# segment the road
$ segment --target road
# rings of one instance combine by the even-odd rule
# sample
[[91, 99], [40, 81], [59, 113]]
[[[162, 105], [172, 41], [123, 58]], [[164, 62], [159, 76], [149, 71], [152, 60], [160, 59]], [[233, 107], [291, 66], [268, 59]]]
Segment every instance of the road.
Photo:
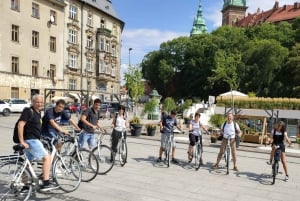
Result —
[[[128, 136], [127, 140], [129, 153], [128, 162], [123, 168], [118, 164], [106, 175], [98, 175], [95, 180], [89, 183], [82, 183], [77, 191], [66, 194], [58, 190], [47, 194], [42, 194], [38, 193], [32, 196], [32, 200], [47, 200], [52, 201], [56, 200], [89, 201], [96, 201], [100, 200], [109, 201], [187, 201], [193, 200], [198, 201], [268, 201], [272, 200], [277, 201], [292, 201], [299, 200], [300, 182], [300, 176], [299, 167], [300, 163], [299, 156], [288, 157], [288, 163], [290, 178], [288, 182], [283, 181], [284, 177], [283, 173], [279, 175], [275, 185], [271, 185], [271, 166], [267, 165], [266, 162], [269, 156], [265, 153], [250, 151], [238, 151], [238, 164], [239, 172], [235, 172], [231, 171], [229, 175], [225, 175], [225, 169], [212, 170], [211, 167], [216, 159], [218, 151], [218, 146], [204, 146], [204, 165], [197, 172], [187, 161], [187, 143], [177, 143], [176, 156], [180, 163], [178, 165], [172, 164], [169, 168], [163, 163], [156, 163], [160, 143], [157, 139], [160, 137], [147, 138], [142, 136], [138, 138]], [[1, 144], [0, 151], [1, 155], [11, 153], [13, 125], [17, 119], [18, 115], [13, 115], [9, 117], [0, 117], [0, 127], [1, 131], [0, 138]], [[104, 120], [103, 123], [109, 125], [110, 120]], [[283, 171], [281, 165], [279, 172]], [[224, 165], [224, 160], [220, 163]]]

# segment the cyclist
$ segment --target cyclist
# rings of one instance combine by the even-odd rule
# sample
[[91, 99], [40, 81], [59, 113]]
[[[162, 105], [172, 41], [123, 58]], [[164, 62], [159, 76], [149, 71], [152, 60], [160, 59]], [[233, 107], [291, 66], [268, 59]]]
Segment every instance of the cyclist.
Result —
[[270, 165], [272, 164], [272, 160], [274, 157], [276, 146], [280, 146], [281, 150], [281, 162], [282, 162], [285, 173], [285, 181], [288, 181], [289, 178], [287, 165], [286, 160], [285, 147], [284, 140], [287, 139], [285, 140], [289, 143], [289, 147], [292, 144], [288, 137], [286, 130], [285, 125], [283, 121], [279, 121], [275, 126], [273, 130], [272, 131], [272, 139], [273, 137], [272, 149], [270, 155], [270, 159], [267, 163]]
[[[60, 123], [62, 119], [67, 120], [78, 130], [82, 130], [77, 126], [77, 123], [73, 120], [71, 118], [64, 110], [66, 103], [63, 99], [61, 99], [56, 102], [55, 108], [51, 108], [46, 111], [42, 121], [42, 135], [51, 138], [56, 138], [58, 133], [58, 132], [66, 134], [69, 132], [65, 130], [61, 127], [60, 128]], [[56, 147], [59, 151], [61, 148], [61, 143], [56, 143]]]
[[[238, 124], [232, 120], [234, 120], [233, 114], [232, 113], [228, 113], [227, 117], [227, 121], [223, 123], [222, 127], [221, 125], [222, 130], [221, 130], [223, 137], [220, 149], [218, 154], [216, 163], [214, 164], [213, 168], [217, 168], [220, 161], [225, 151], [227, 143], [227, 139], [230, 139], [230, 142], [232, 157], [234, 165], [233, 171], [238, 171], [237, 165], [236, 146], [235, 135], [241, 136], [241, 131]], [[224, 125], [225, 123], [225, 127]]]
[[118, 111], [113, 119], [112, 124], [113, 129], [112, 136], [112, 149], [116, 154], [117, 150], [117, 146], [118, 142], [121, 137], [122, 131], [125, 130], [124, 135], [125, 140], [126, 138], [126, 129], [128, 126], [128, 122], [126, 116], [125, 110], [125, 106], [124, 105], [119, 105], [118, 110]]
[[32, 104], [31, 108], [25, 108], [22, 113], [18, 125], [18, 135], [20, 143], [25, 147], [25, 151], [26, 157], [30, 160], [43, 160], [43, 169], [42, 167], [43, 175], [43, 184], [41, 187], [41, 191], [47, 191], [57, 188], [53, 184], [49, 182], [50, 169], [51, 165], [51, 157], [44, 147], [40, 140], [41, 134], [41, 115], [40, 110], [41, 112], [43, 106], [44, 100], [42, 95], [37, 94], [32, 97]]
[[[162, 160], [163, 147], [165, 147], [165, 143], [171, 134], [174, 127], [175, 125], [181, 132], [181, 130], [180, 126], [177, 125], [176, 112], [172, 110], [170, 115], [162, 115], [162, 118], [160, 122], [160, 129], [162, 133], [161, 136], [161, 145], [159, 151], [159, 156], [157, 160], [157, 162], [161, 162]], [[173, 144], [172, 151], [172, 162], [177, 164], [178, 162], [175, 158], [175, 149], [176, 145], [174, 137], [173, 139], [172, 146]]]
[[[189, 141], [190, 141], [188, 149], [188, 160], [189, 164], [192, 160], [193, 158], [193, 148], [195, 144], [198, 140], [198, 138], [200, 138], [200, 142], [202, 147], [202, 137], [201, 128], [207, 133], [209, 133], [206, 128], [205, 128], [203, 124], [201, 124], [200, 119], [200, 114], [198, 113], [196, 113], [194, 117], [194, 120], [191, 121], [189, 127]], [[203, 161], [201, 156], [200, 160], [200, 164], [203, 165]]]
[[100, 114], [101, 100], [97, 98], [93, 102], [93, 106], [89, 108], [84, 111], [83, 112], [80, 119], [82, 121], [83, 125], [83, 129], [85, 132], [81, 135], [79, 137], [79, 147], [81, 148], [83, 147], [85, 142], [87, 142], [89, 147], [89, 149], [93, 149], [95, 146], [95, 136], [94, 134], [96, 129], [101, 127], [100, 124], [99, 120], [100, 118]]

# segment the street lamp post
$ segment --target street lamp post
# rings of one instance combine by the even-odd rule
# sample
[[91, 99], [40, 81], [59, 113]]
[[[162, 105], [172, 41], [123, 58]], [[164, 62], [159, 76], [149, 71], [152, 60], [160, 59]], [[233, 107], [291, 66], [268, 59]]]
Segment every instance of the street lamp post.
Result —
[[130, 61], [131, 57], [130, 59], [130, 53], [132, 49], [132, 48], [127, 49], [129, 50], [129, 68], [131, 65], [131, 59]]

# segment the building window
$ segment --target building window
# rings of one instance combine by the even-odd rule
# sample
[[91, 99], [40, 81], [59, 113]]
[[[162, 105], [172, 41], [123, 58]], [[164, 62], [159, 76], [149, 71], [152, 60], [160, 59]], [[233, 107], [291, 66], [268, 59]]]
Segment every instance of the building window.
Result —
[[76, 80], [74, 79], [69, 79], [69, 90], [76, 90]]
[[56, 37], [54, 37], [50, 36], [50, 51], [55, 52], [56, 52]]
[[112, 45], [112, 56], [116, 56], [116, 46], [114, 45]]
[[52, 80], [53, 79], [56, 77], [56, 66], [52, 64], [50, 64], [49, 76]]
[[14, 73], [18, 74], [19, 72], [19, 58], [17, 57], [12, 57], [12, 73]]
[[92, 60], [91, 59], [87, 59], [86, 62], [86, 70], [89, 72], [93, 71], [92, 70]]
[[117, 27], [114, 23], [112, 31], [113, 35], [117, 36]]
[[92, 23], [93, 19], [92, 14], [88, 14], [87, 19], [87, 24], [88, 26], [92, 26], [94, 24]]
[[69, 66], [70, 68], [74, 68], [77, 69], [77, 56], [72, 54], [70, 54], [69, 57]]
[[87, 90], [91, 91], [91, 81], [87, 81]]
[[70, 5], [69, 10], [69, 18], [74, 19], [72, 20], [77, 20], [77, 7], [73, 5]]
[[101, 38], [100, 41], [100, 48], [99, 46], [100, 51], [104, 51], [104, 38]]
[[32, 76], [36, 77], [37, 75], [38, 77], [38, 70], [39, 62], [34, 60], [32, 60]]
[[32, 3], [32, 17], [39, 18], [39, 5], [35, 3]]
[[93, 47], [93, 41], [92, 36], [87, 36], [87, 47], [88, 49], [92, 49]]
[[19, 0], [11, 0], [11, 8], [12, 10], [19, 11], [20, 9], [20, 4]]
[[107, 40], [106, 43], [106, 47], [105, 51], [108, 52], [110, 52], [110, 41]]
[[35, 47], [39, 47], [39, 32], [35, 31], [32, 31], [32, 46]]
[[57, 16], [55, 11], [51, 10], [50, 11], [50, 20], [51, 24], [56, 24], [57, 20]]
[[101, 19], [100, 26], [100, 28], [105, 28], [105, 23], [104, 19]]
[[12, 33], [11, 31], [12, 35], [12, 41], [19, 42], [19, 26], [15, 25], [12, 25]]
[[19, 88], [15, 87], [12, 87], [11, 90], [11, 98], [19, 98]]
[[115, 70], [115, 68], [113, 66], [111, 70], [111, 75], [114, 76], [116, 75]]
[[77, 44], [77, 31], [75, 31], [71, 29], [69, 29], [69, 42], [75, 44]]

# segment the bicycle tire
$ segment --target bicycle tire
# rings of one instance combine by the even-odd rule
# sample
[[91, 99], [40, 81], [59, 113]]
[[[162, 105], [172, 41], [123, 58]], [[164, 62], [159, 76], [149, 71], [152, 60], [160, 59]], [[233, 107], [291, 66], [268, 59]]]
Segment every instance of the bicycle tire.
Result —
[[80, 185], [82, 176], [81, 169], [79, 162], [71, 156], [67, 155], [64, 155], [57, 158], [54, 162], [52, 170], [53, 179], [63, 191], [68, 192], [72, 192], [76, 190], [79, 186]]
[[230, 158], [230, 150], [228, 147], [226, 150], [226, 159], [225, 157], [226, 161], [226, 174], [229, 174]]
[[120, 164], [122, 167], [126, 164], [127, 160], [127, 144], [125, 140], [123, 139], [122, 139], [119, 144], [119, 158]]
[[276, 180], [276, 175], [278, 174], [278, 170], [279, 166], [278, 161], [274, 161], [274, 163], [272, 165], [272, 185], [274, 185]]
[[[20, 167], [24, 165], [23, 164], [19, 164], [14, 161], [9, 161], [2, 163], [0, 166], [0, 200], [22, 200], [26, 201], [29, 200], [33, 190], [33, 181], [32, 176], [28, 168], [25, 169], [21, 177], [20, 178], [21, 181], [12, 181], [20, 169]], [[23, 189], [26, 188], [26, 190]]]
[[73, 157], [79, 162], [81, 169], [82, 176], [81, 181], [86, 182], [93, 181], [91, 180], [95, 179], [98, 173], [99, 169], [99, 164], [96, 156], [89, 150], [82, 148], [81, 148], [77, 154], [76, 150], [73, 154]]
[[201, 148], [201, 144], [197, 144], [195, 148], [195, 152], [194, 157], [195, 155], [195, 169], [198, 170], [199, 170], [200, 166], [200, 162], [202, 154], [201, 151], [202, 153]]
[[92, 152], [96, 157], [98, 161], [99, 165], [99, 169], [98, 172], [100, 175], [107, 174], [113, 168], [115, 161], [115, 157], [113, 152], [111, 148], [106, 145], [99, 145], [99, 149], [97, 145], [92, 151]]
[[170, 157], [171, 143], [169, 140], [167, 143], [165, 153], [166, 151], [166, 157], [167, 167], [171, 166], [170, 165], [171, 159]]

